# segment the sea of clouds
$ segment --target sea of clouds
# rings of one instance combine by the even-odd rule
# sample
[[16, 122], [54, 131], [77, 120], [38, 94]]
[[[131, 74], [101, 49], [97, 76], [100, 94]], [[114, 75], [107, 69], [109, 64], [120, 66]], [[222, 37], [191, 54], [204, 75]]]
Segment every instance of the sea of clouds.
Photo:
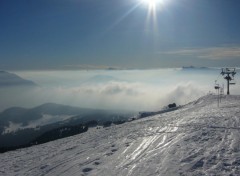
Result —
[[[32, 107], [49, 102], [58, 103], [67, 105], [97, 109], [148, 111], [158, 110], [167, 105], [174, 102], [180, 105], [185, 104], [209, 93], [215, 93], [214, 86], [214, 81], [217, 80], [220, 85], [224, 84], [226, 81], [221, 77], [219, 69], [209, 69], [204, 68], [200, 69], [166, 69], [144, 70], [92, 70], [70, 71], [15, 71], [14, 73], [25, 79], [32, 80], [40, 86], [28, 90], [8, 88], [2, 89], [0, 91], [2, 99], [0, 101], [0, 110], [2, 110], [13, 106]], [[236, 94], [240, 93], [238, 84], [234, 86], [231, 86], [231, 93]]]

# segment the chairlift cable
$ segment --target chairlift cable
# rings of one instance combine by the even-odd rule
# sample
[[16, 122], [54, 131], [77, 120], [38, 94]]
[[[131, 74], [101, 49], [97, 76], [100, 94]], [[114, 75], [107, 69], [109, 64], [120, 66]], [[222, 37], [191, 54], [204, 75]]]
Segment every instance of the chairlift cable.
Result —
[[220, 78], [221, 73], [220, 73], [215, 81], [215, 83], [218, 82], [219, 76]]

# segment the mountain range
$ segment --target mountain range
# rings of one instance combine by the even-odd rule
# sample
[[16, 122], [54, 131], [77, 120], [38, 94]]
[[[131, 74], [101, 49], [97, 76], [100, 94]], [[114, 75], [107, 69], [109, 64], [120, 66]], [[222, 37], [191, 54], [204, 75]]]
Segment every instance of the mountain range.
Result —
[[105, 110], [101, 110], [82, 108], [74, 107], [52, 103], [47, 103], [33, 108], [28, 108], [14, 107], [7, 109], [0, 114], [0, 147], [13, 147], [25, 145], [46, 132], [51, 130], [65, 126], [84, 125], [90, 125], [89, 123], [95, 121], [97, 125], [104, 126], [107, 122], [116, 123], [120, 121], [125, 121], [132, 116], [133, 116], [134, 112], [124, 112]]

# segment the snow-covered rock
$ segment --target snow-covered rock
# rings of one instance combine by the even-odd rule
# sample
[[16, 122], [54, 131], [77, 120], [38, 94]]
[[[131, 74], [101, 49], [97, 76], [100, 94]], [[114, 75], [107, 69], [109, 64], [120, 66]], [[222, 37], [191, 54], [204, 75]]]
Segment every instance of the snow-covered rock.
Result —
[[219, 108], [217, 106], [217, 97], [213, 95], [208, 95], [192, 103], [181, 107], [175, 111], [165, 113], [106, 128], [92, 128], [88, 132], [40, 145], [0, 154], [0, 175], [27, 175], [31, 176], [38, 175], [92, 175], [113, 176], [117, 175], [121, 176], [176, 175], [239, 175], [240, 171], [240, 96], [224, 96]]

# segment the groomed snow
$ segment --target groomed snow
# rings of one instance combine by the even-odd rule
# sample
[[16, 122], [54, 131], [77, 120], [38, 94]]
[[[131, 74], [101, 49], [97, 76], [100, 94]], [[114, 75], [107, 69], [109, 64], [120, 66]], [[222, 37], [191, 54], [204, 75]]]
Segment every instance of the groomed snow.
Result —
[[0, 175], [27, 175], [31, 176], [38, 175], [46, 175], [50, 176], [63, 175], [91, 175], [112, 176], [119, 175], [124, 176], [131, 175], [135, 176], [176, 175], [240, 175], [240, 102], [240, 96], [225, 96], [218, 109], [216, 96], [212, 95], [208, 95], [194, 102], [184, 106], [175, 111], [153, 116], [119, 125], [100, 129], [92, 128], [88, 132], [78, 135], [40, 145], [1, 154], [0, 155]]

